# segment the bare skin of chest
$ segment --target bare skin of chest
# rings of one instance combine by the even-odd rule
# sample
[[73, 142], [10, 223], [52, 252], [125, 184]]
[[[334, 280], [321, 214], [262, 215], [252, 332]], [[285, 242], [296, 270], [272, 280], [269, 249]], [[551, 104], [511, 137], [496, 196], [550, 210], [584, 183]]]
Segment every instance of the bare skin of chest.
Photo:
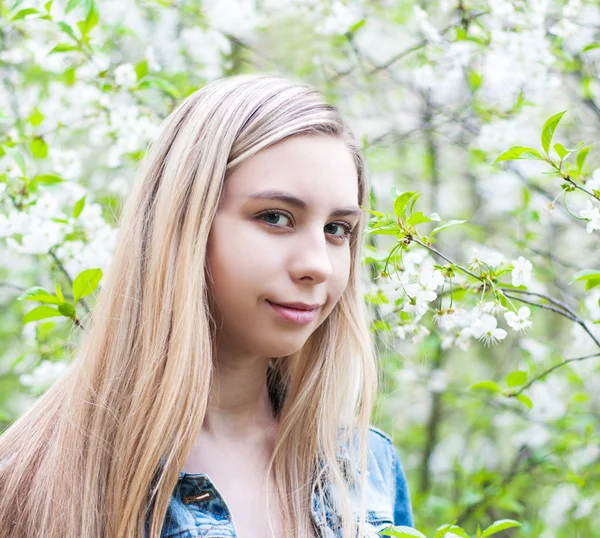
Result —
[[[232, 515], [238, 538], [279, 538], [284, 535], [281, 513], [272, 480], [267, 481], [267, 472], [268, 458], [264, 449], [251, 443], [241, 444], [234, 446], [216, 446], [207, 439], [200, 439], [187, 460], [183, 470], [188, 473], [207, 473], [225, 501]], [[267, 492], [269, 496], [269, 507], [266, 498]], [[269, 518], [272, 526], [272, 531], [269, 524]]]

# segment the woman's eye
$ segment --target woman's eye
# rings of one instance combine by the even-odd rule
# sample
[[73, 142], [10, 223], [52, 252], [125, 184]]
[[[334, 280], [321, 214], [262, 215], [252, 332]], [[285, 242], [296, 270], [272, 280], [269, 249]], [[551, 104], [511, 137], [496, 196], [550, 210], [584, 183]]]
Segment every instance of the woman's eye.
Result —
[[[331, 223], [326, 226], [333, 227], [334, 231], [332, 234], [337, 238], [342, 239], [346, 239], [350, 236], [352, 232], [352, 228], [350, 224], [340, 223]], [[339, 232], [341, 233], [335, 233], [335, 231]]]
[[263, 213], [260, 217], [269, 224], [278, 226], [279, 225], [284, 225], [280, 219], [286, 219], [290, 220], [290, 218], [285, 214], [278, 212], [271, 211]]

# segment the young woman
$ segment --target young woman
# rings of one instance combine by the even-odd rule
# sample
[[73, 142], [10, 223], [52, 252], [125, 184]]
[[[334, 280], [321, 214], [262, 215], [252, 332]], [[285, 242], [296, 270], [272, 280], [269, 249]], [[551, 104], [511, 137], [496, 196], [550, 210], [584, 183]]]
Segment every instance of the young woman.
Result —
[[355, 140], [339, 114], [315, 89], [276, 74], [257, 74], [222, 78], [193, 93], [167, 119], [141, 166], [135, 186], [122, 213], [118, 246], [71, 369], [0, 437], [0, 536], [15, 538], [123, 538], [194, 537], [285, 538], [379, 536], [376, 532], [392, 524], [413, 526], [411, 508], [404, 472], [388, 435], [368, 426], [376, 387], [376, 368], [362, 293], [360, 255], [368, 194], [363, 159]]

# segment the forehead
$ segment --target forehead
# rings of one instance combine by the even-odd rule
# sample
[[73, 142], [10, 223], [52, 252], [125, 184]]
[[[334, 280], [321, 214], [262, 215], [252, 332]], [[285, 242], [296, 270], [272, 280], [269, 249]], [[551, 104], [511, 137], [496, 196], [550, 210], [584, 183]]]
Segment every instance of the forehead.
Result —
[[352, 153], [343, 141], [335, 137], [318, 135], [290, 137], [259, 152], [245, 161], [235, 169], [226, 182], [224, 196], [229, 199], [246, 199], [258, 191], [267, 190], [283, 190], [307, 201], [308, 205], [330, 205], [337, 204], [356, 205], [358, 201], [358, 181], [357, 172]]

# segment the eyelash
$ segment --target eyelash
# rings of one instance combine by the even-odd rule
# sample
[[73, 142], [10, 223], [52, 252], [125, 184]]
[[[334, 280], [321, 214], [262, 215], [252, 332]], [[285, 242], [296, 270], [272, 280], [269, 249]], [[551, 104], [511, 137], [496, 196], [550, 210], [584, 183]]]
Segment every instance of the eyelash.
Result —
[[[346, 233], [342, 236], [332, 236], [338, 241], [343, 242], [348, 240], [352, 235], [354, 231], [353, 226], [349, 223], [345, 221], [337, 221], [329, 224], [335, 224], [340, 226], [344, 229]], [[255, 219], [261, 219], [265, 216], [271, 214], [277, 214], [285, 216], [292, 220], [292, 216], [288, 213], [284, 211], [278, 210], [267, 210], [257, 215]], [[266, 224], [278, 228], [282, 226], [270, 223], [263, 220]]]

